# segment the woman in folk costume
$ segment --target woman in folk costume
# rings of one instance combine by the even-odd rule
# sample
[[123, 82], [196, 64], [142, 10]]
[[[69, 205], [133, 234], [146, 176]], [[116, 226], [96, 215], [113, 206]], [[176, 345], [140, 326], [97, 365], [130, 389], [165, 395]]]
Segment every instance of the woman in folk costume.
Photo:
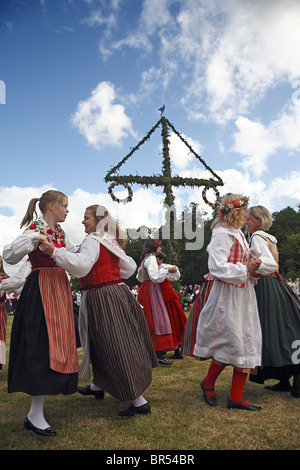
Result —
[[126, 239], [116, 221], [103, 206], [94, 205], [86, 209], [83, 222], [87, 236], [81, 244], [78, 253], [69, 253], [64, 249], [55, 248], [48, 242], [44, 242], [41, 249], [49, 253], [58, 265], [63, 267], [72, 275], [78, 278], [83, 293], [80, 305], [80, 337], [84, 355], [79, 374], [80, 378], [89, 379], [90, 365], [91, 360], [93, 372], [93, 383], [85, 387], [79, 387], [78, 391], [84, 395], [91, 395], [103, 400], [105, 391], [122, 401], [133, 401], [129, 407], [119, 412], [120, 416], [130, 416], [150, 413], [150, 405], [142, 395], [152, 381], [152, 368], [157, 366], [156, 357], [142, 309], [128, 287], [122, 280], [130, 277], [136, 271], [136, 262], [125, 253]]
[[248, 198], [238, 195], [227, 195], [223, 200], [217, 216], [212, 225], [212, 238], [207, 248], [208, 258], [209, 276], [213, 283], [209, 296], [200, 314], [197, 329], [194, 355], [201, 359], [213, 358], [208, 373], [201, 385], [205, 401], [212, 406], [218, 405], [215, 393], [215, 383], [219, 375], [227, 365], [233, 365], [233, 373], [231, 389], [227, 407], [252, 411], [261, 409], [244, 400], [242, 396], [247, 374], [261, 364], [261, 331], [254, 287], [249, 278], [258, 268], [260, 261], [254, 258], [249, 262], [249, 248], [243, 233], [240, 229], [244, 224]]
[[6, 333], [7, 319], [6, 302], [5, 304], [6, 296], [6, 289], [3, 288], [2, 282], [8, 277], [4, 269], [3, 264], [3, 260], [0, 255], [0, 369], [2, 369], [2, 365], [5, 365], [6, 351], [5, 347], [6, 341]]
[[[171, 286], [171, 281], [177, 281], [180, 277], [180, 272], [176, 266], [176, 273], [169, 273], [166, 278], [160, 285], [164, 300], [166, 304], [169, 315], [170, 320], [172, 329], [172, 333], [175, 345], [177, 344], [173, 358], [174, 359], [182, 359], [183, 357], [180, 351], [180, 347], [182, 340], [183, 333], [187, 322], [187, 318], [181, 306], [179, 301], [180, 297]], [[166, 257], [162, 252], [156, 255], [158, 266], [161, 268], [169, 268], [173, 266], [166, 264]]]
[[137, 301], [143, 306], [144, 312], [150, 332], [153, 344], [159, 364], [166, 365], [173, 363], [163, 356], [163, 352], [176, 349], [177, 346], [172, 333], [172, 327], [169, 315], [162, 293], [160, 285], [167, 277], [171, 273], [176, 273], [177, 268], [175, 266], [159, 269], [156, 258], [156, 256], [161, 250], [161, 244], [160, 240], [154, 239], [149, 239], [145, 242], [143, 252], [141, 256], [141, 262], [137, 276], [138, 281], [142, 283], [139, 289]]
[[[264, 206], [254, 206], [249, 209], [246, 222], [248, 232], [252, 234], [250, 245], [250, 256], [255, 256], [260, 258], [262, 262], [258, 270], [259, 279], [255, 288], [262, 331], [262, 363], [257, 375], [250, 376], [250, 380], [257, 383], [262, 383], [269, 379], [279, 379], [279, 383], [264, 388], [276, 391], [291, 391], [292, 396], [300, 398], [300, 366], [298, 358], [292, 359], [297, 353], [296, 349], [300, 336], [300, 303], [298, 298], [279, 273], [279, 258], [276, 238], [267, 232], [271, 226], [273, 221], [270, 212]], [[293, 375], [293, 383], [292, 388], [289, 380]]]
[[[23, 392], [32, 396], [31, 407], [24, 423], [25, 428], [40, 435], [51, 436], [56, 434], [46, 421], [43, 411], [45, 395], [72, 394], [77, 391], [78, 375], [78, 366], [71, 292], [70, 285], [65, 271], [57, 266], [53, 260], [39, 250], [39, 245], [42, 240], [50, 237], [56, 246], [65, 246], [69, 249], [76, 250], [69, 242], [59, 223], [64, 221], [68, 212], [68, 199], [63, 193], [53, 190], [48, 190], [39, 199], [35, 198], [30, 201], [27, 212], [21, 224], [21, 228], [27, 225], [24, 233], [16, 238], [14, 242], [4, 247], [3, 258], [7, 263], [16, 264], [27, 254], [30, 262], [30, 272], [22, 290], [14, 317], [11, 338], [8, 379], [8, 392]], [[38, 202], [42, 216], [32, 223]]]

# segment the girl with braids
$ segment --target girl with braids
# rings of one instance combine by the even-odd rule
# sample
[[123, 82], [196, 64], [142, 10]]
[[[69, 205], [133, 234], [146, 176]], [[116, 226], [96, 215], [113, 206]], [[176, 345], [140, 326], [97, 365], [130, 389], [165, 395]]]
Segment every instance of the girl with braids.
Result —
[[176, 266], [164, 267], [159, 268], [157, 262], [156, 256], [161, 250], [161, 241], [156, 239], [147, 239], [144, 245], [144, 249], [141, 256], [141, 262], [137, 276], [138, 281], [142, 283], [139, 289], [138, 296], [138, 300], [143, 307], [145, 315], [151, 335], [153, 346], [155, 350], [159, 364], [166, 365], [173, 363], [164, 357], [162, 352], [176, 349], [178, 345], [174, 339], [172, 332], [172, 327], [167, 308], [163, 296], [160, 285], [167, 277], [169, 273], [176, 273], [177, 269]]
[[[52, 436], [56, 434], [46, 421], [43, 411], [45, 396], [60, 394], [72, 394], [77, 391], [78, 373], [78, 366], [71, 292], [69, 281], [64, 270], [56, 265], [53, 259], [38, 249], [42, 240], [51, 239], [55, 246], [75, 250], [68, 240], [59, 223], [65, 221], [68, 211], [68, 198], [61, 192], [54, 190], [49, 190], [39, 198], [32, 199], [20, 227], [26, 226], [24, 233], [16, 238], [14, 242], [4, 247], [3, 258], [7, 263], [16, 264], [27, 254], [31, 265], [31, 271], [27, 278], [19, 298], [18, 304], [14, 317], [11, 338], [8, 378], [8, 392], [24, 392], [32, 396], [31, 407], [24, 423], [25, 428], [43, 436]], [[37, 216], [36, 205], [38, 201], [42, 216], [33, 220]]]
[[233, 373], [231, 389], [227, 407], [232, 408], [253, 411], [257, 411], [261, 408], [249, 404], [242, 396], [247, 374], [261, 364], [261, 331], [254, 287], [250, 280], [250, 275], [254, 274], [261, 262], [255, 257], [249, 262], [249, 247], [241, 229], [245, 223], [248, 198], [238, 195], [230, 195], [225, 196], [218, 211], [218, 215], [212, 224], [212, 236], [211, 241], [207, 248], [209, 273], [206, 278], [213, 281], [211, 289], [205, 304], [199, 315], [196, 334], [196, 342], [194, 348], [194, 356], [201, 359], [213, 358], [206, 377], [201, 383], [204, 399], [208, 405], [213, 406], [218, 405], [215, 393], [215, 382], [227, 364], [233, 366]]
[[126, 238], [116, 221], [103, 206], [93, 205], [86, 209], [83, 222], [87, 236], [81, 244], [79, 253], [69, 253], [63, 248], [55, 248], [48, 240], [41, 245], [41, 250], [48, 253], [57, 264], [63, 267], [72, 275], [78, 278], [83, 293], [80, 308], [80, 337], [84, 355], [78, 378], [89, 379], [91, 359], [93, 374], [93, 382], [85, 387], [78, 387], [79, 394], [93, 396], [97, 399], [103, 399], [105, 391], [121, 401], [132, 401], [131, 405], [117, 414], [121, 416], [145, 415], [150, 413], [150, 405], [142, 395], [152, 381], [152, 369], [157, 363], [148, 328], [140, 305], [122, 280], [130, 277], [136, 271], [136, 262], [125, 254]]

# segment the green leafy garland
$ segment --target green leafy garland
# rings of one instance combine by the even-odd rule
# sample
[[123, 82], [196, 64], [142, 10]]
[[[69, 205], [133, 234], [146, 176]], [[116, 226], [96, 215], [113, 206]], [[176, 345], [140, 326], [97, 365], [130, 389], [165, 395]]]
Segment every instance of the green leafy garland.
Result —
[[[129, 185], [135, 183], [145, 187], [152, 185], [164, 188], [165, 198], [165, 204], [170, 207], [174, 202], [175, 199], [172, 191], [172, 187], [179, 187], [183, 186], [194, 187], [199, 187], [204, 186], [202, 193], [202, 197], [205, 203], [214, 208], [215, 208], [220, 196], [216, 186], [223, 186], [223, 181], [206, 163], [193, 149], [189, 144], [167, 119], [163, 116], [150, 130], [142, 140], [115, 166], [108, 172], [105, 178], [105, 182], [112, 182], [108, 190], [113, 200], [119, 203], [122, 202], [124, 203], [132, 201], [133, 193]], [[161, 175], [144, 176], [134, 175], [120, 176], [117, 173], [120, 168], [151, 136], [160, 125], [162, 125], [162, 131], [161, 131], [163, 147], [163, 156], [162, 171]], [[169, 151], [169, 147], [170, 143], [169, 138], [169, 128], [176, 134], [189, 150], [204, 166], [213, 176], [216, 179], [185, 178], [178, 176], [172, 176], [171, 171], [171, 163]], [[121, 200], [114, 195], [113, 190], [118, 185], [123, 185], [128, 191], [128, 197]], [[212, 188], [216, 196], [216, 202], [212, 203], [207, 199], [206, 192]]]

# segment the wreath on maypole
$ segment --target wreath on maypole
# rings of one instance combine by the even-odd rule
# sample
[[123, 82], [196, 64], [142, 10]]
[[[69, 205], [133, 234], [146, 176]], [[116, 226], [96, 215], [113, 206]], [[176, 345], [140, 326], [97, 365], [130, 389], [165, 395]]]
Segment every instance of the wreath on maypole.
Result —
[[[123, 203], [125, 204], [132, 201], [133, 196], [133, 192], [130, 186], [126, 183], [119, 183], [115, 181], [109, 186], [108, 191], [111, 196], [112, 200], [119, 203]], [[128, 195], [126, 198], [122, 199], [117, 198], [114, 193], [113, 190], [115, 187], [116, 186], [120, 185], [118, 184], [122, 184], [128, 191]]]

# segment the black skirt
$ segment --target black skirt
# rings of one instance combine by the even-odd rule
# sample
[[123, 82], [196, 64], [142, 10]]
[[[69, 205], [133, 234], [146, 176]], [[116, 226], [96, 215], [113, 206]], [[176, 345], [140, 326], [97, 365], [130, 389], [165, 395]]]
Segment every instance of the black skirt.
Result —
[[16, 311], [14, 317], [11, 335], [8, 375], [8, 392], [22, 392], [31, 395], [43, 395], [72, 394], [77, 391], [78, 377], [78, 373], [63, 374], [50, 369], [49, 350], [49, 343], [44, 311], [41, 298], [38, 279], [39, 275], [39, 271], [33, 271], [28, 278], [21, 293]]

